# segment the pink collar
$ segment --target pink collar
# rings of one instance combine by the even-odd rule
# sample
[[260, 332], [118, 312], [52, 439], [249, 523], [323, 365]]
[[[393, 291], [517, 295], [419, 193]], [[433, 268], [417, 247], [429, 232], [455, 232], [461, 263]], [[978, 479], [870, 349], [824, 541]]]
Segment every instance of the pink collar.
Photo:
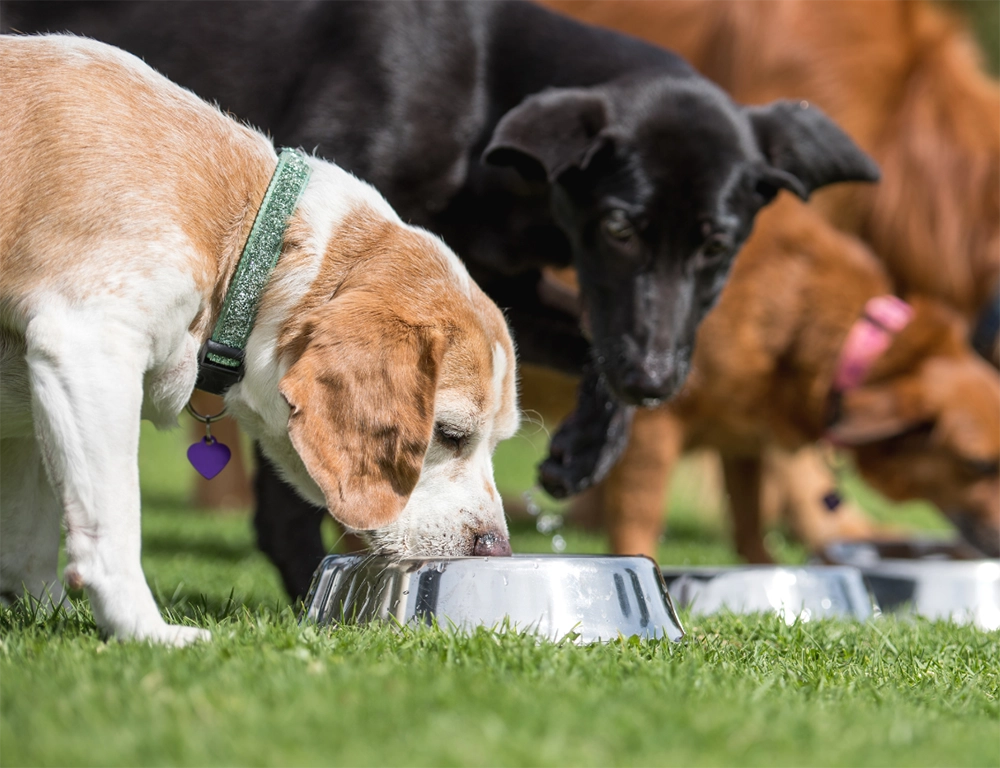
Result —
[[833, 385], [834, 391], [842, 392], [859, 386], [865, 379], [873, 365], [890, 346], [894, 336], [905, 328], [912, 319], [913, 311], [911, 306], [896, 296], [884, 295], [868, 299], [862, 315], [851, 328], [840, 353]]

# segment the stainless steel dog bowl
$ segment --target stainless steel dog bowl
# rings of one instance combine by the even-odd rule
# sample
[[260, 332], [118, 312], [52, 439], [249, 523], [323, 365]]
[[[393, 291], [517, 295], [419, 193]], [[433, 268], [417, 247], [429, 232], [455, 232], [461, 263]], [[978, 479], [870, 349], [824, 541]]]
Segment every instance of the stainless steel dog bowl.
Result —
[[884, 560], [955, 560], [966, 561], [982, 559], [982, 554], [964, 542], [958, 539], [926, 538], [909, 538], [905, 539], [890, 539], [875, 541], [855, 541], [833, 542], [821, 548], [817, 554], [817, 559], [827, 564], [850, 565], [862, 568], [873, 565]]
[[479, 626], [501, 628], [507, 626], [557, 641], [575, 632], [575, 643], [612, 640], [620, 635], [679, 640], [684, 634], [656, 564], [645, 557], [530, 555], [495, 558], [469, 557], [393, 560], [357, 555], [327, 556], [316, 571], [306, 604], [305, 619], [323, 623], [363, 624], [374, 621], [393, 621], [403, 624], [437, 623], [441, 626], [467, 630]]
[[886, 611], [911, 613], [933, 619], [949, 619], [958, 623], [971, 623], [988, 630], [1000, 629], [1000, 562], [991, 560], [969, 561], [885, 560], [864, 570], [865, 575]]
[[737, 613], [777, 613], [789, 623], [829, 617], [849, 617], [863, 620], [879, 614], [879, 607], [866, 585], [860, 571], [851, 567], [823, 566], [737, 566], [733, 567], [667, 568], [663, 570], [664, 579], [678, 605], [690, 608], [693, 613], [705, 615], [727, 610]]
[[[960, 623], [971, 623], [988, 630], [1000, 629], [1000, 560], [943, 559], [956, 556], [956, 551], [949, 546], [918, 541], [903, 549], [900, 542], [848, 542], [826, 546], [822, 556], [826, 559], [853, 563], [862, 571], [883, 609], [888, 612], [910, 613], [933, 619], [948, 619]], [[886, 552], [894, 554], [913, 554], [912, 558], [882, 557]], [[958, 556], [964, 556], [964, 550], [957, 550]]]

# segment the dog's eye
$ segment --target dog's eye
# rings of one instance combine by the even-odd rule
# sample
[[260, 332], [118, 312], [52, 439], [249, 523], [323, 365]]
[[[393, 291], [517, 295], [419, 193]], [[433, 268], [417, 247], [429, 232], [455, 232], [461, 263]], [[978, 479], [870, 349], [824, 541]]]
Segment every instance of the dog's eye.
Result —
[[453, 426], [441, 423], [438, 423], [435, 427], [435, 438], [444, 446], [457, 452], [462, 451], [467, 444], [469, 438], [468, 434]]
[[699, 252], [697, 262], [698, 268], [707, 268], [716, 266], [730, 253], [732, 246], [732, 242], [728, 236], [720, 234], [716, 234], [709, 237], [705, 242]]
[[603, 217], [601, 224], [602, 230], [607, 237], [620, 243], [626, 243], [632, 239], [636, 234], [634, 226], [624, 211], [620, 209], [615, 209]]

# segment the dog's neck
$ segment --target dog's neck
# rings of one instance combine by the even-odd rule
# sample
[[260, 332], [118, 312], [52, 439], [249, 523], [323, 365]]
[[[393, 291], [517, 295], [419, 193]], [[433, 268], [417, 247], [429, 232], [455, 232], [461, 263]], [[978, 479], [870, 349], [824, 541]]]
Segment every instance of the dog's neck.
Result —
[[203, 308], [191, 324], [191, 334], [202, 343], [209, 337], [219, 318], [225, 298], [262, 200], [278, 159], [273, 149], [269, 147], [264, 151], [260, 151], [234, 173], [226, 174], [227, 193], [218, 211], [214, 212], [210, 223], [216, 230], [206, 242], [211, 244], [211, 248], [203, 252], [202, 270], [198, 280], [204, 297]]
[[204, 342], [199, 358], [199, 368], [196, 388], [220, 395], [242, 378], [244, 350], [255, 321], [260, 299], [281, 254], [288, 223], [308, 182], [311, 170], [305, 157], [295, 150], [285, 149], [281, 154], [230, 282], [221, 312], [209, 339]]
[[[851, 357], [857, 353], [850, 348], [858, 342], [851, 336], [860, 333], [871, 333], [870, 329], [858, 331], [868, 322], [863, 314], [843, 332], [843, 342], [826, 387], [821, 410], [813, 409], [812, 422], [822, 418], [822, 433], [832, 426], [838, 418], [837, 403], [843, 393], [854, 388], [878, 384], [906, 377], [917, 378], [921, 367], [930, 357], [960, 357], [965, 354], [961, 324], [954, 312], [935, 300], [917, 297], [912, 303], [897, 307], [898, 313], [893, 319], [884, 319], [888, 329], [875, 332], [881, 337], [873, 347], [862, 353], [861, 367], [851, 369]], [[888, 297], [876, 296], [866, 302], [866, 312], [872, 304]]]
[[890, 295], [882, 295], [869, 299], [862, 314], [850, 329], [840, 352], [832, 390], [841, 392], [857, 387], [865, 380], [871, 369], [891, 345], [895, 336], [912, 320], [913, 308], [897, 297]]
[[288, 325], [305, 321], [305, 305], [331, 300], [358, 260], [336, 258], [340, 249], [330, 248], [331, 242], [344, 235], [342, 231], [359, 208], [370, 210], [383, 219], [399, 222], [397, 214], [374, 188], [336, 166], [314, 158], [307, 158], [313, 173], [285, 233], [281, 256], [263, 294], [255, 324], [246, 347], [245, 379], [229, 391], [227, 401], [248, 431], [257, 435], [272, 431], [285, 435], [289, 410], [283, 399], [275, 396], [281, 378], [294, 360], [284, 340], [290, 333]]

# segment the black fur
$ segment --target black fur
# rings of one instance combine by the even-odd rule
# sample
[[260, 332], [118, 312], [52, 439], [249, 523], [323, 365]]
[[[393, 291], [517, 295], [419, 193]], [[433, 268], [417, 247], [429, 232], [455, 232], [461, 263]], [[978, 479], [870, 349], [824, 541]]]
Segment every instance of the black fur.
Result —
[[604, 477], [617, 462], [627, 445], [631, 423], [636, 407], [621, 404], [609, 394], [605, 380], [592, 364], [588, 364], [579, 384], [576, 408], [566, 419], [551, 439], [548, 458], [539, 466], [539, 482], [546, 491], [555, 498], [562, 498], [585, 490]]
[[[591, 392], [613, 409], [668, 399], [684, 382], [698, 324], [716, 300], [756, 212], [783, 187], [805, 197], [815, 188], [838, 181], [876, 179], [875, 165], [819, 111], [787, 103], [749, 109], [739, 106], [675, 55], [624, 35], [581, 24], [529, 3], [401, 1], [391, 2], [270, 2], [0, 3], [4, 31], [70, 31], [104, 40], [136, 53], [165, 75], [273, 135], [277, 143], [312, 149], [376, 185], [404, 218], [435, 231], [465, 260], [474, 278], [507, 312], [523, 359], [579, 373], [589, 351], [572, 318], [542, 302], [537, 288], [542, 265], [574, 265], [578, 271], [601, 389]], [[290, 569], [288, 522], [309, 518], [310, 537], [317, 542], [319, 511], [306, 516], [286, 509], [301, 504], [288, 489], [279, 501], [258, 507], [257, 521], [261, 544], [278, 562], [291, 595], [302, 595], [309, 583]], [[566, 451], [557, 459], [571, 491], [596, 479], [612, 450]], [[259, 490], [277, 481], [270, 473], [258, 479]], [[307, 547], [313, 561], [319, 548]]]

